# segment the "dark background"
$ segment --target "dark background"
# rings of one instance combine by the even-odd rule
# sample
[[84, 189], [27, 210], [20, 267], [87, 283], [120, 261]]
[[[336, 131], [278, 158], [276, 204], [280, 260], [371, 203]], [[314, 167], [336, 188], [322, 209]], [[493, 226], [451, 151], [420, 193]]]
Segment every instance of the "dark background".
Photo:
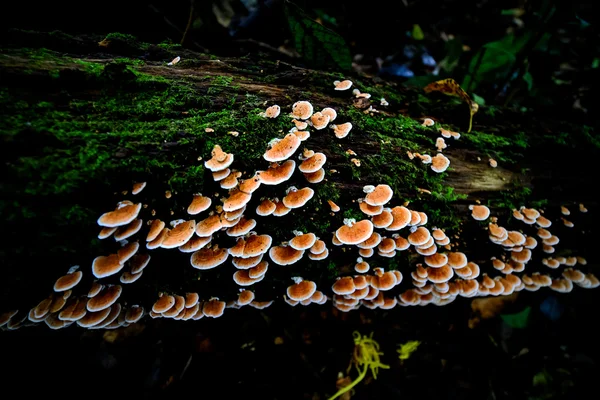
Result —
[[[441, 77], [451, 77], [462, 83], [471, 63], [483, 46], [511, 35], [519, 38], [532, 35], [527, 47], [516, 54], [516, 64], [504, 67], [495, 75], [467, 88], [490, 104], [527, 107], [551, 114], [559, 112], [567, 118], [596, 124], [596, 107], [595, 94], [600, 50], [598, 36], [598, 20], [592, 2], [535, 0], [506, 1], [496, 0], [411, 0], [362, 2], [298, 0], [294, 2], [307, 15], [343, 37], [354, 60], [353, 70], [421, 86]], [[121, 32], [132, 34], [145, 41], [180, 43], [190, 21], [183, 46], [221, 56], [241, 56], [263, 52], [265, 57], [289, 60], [300, 65], [311, 63], [294, 52], [295, 45], [285, 12], [286, 0], [124, 1], [107, 0], [99, 2], [14, 2], [1, 13], [0, 22], [3, 27], [47, 31], [58, 30], [78, 34]], [[412, 33], [416, 23], [423, 31], [423, 39], [416, 40]], [[424, 62], [424, 56], [433, 58], [433, 63]], [[447, 68], [444, 63], [452, 60], [453, 67]]]

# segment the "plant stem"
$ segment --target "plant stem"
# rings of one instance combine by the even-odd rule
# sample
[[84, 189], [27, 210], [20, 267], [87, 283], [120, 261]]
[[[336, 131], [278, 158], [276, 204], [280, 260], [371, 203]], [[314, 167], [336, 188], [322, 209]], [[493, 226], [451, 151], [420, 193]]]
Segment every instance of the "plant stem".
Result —
[[365, 364], [363, 370], [356, 379], [347, 386], [346, 386], [341, 389], [331, 397], [327, 400], [333, 400], [338, 397], [352, 389], [355, 385], [359, 383], [365, 377], [368, 370], [369, 365]]

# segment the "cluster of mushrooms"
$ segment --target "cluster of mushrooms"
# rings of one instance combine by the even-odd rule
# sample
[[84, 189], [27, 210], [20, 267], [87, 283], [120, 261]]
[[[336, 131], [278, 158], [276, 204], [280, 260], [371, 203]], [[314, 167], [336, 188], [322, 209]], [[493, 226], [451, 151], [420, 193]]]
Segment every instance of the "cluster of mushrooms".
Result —
[[[501, 227], [486, 205], [470, 205], [471, 218], [476, 221], [487, 221], [480, 226], [491, 242], [499, 247], [499, 256], [477, 261], [499, 274], [492, 278], [464, 253], [453, 250], [456, 246], [441, 228], [427, 228], [427, 213], [407, 208], [408, 204], [391, 205], [394, 193], [387, 183], [363, 186], [364, 195], [355, 201], [362, 216], [360, 220], [345, 218], [328, 241], [319, 237], [328, 233], [293, 230], [286, 241], [274, 244], [271, 235], [258, 232], [261, 218], [284, 216], [310, 204], [316, 191], [311, 187], [324, 180], [327, 155], [301, 147], [310, 137], [309, 126], [317, 131], [330, 127], [337, 139], [346, 138], [353, 127], [350, 122], [334, 124], [338, 113], [330, 107], [316, 112], [309, 101], [298, 101], [291, 106], [292, 129], [285, 136], [271, 140], [262, 157], [269, 164], [246, 179], [242, 179], [242, 173], [232, 168], [235, 157], [216, 144], [203, 166], [212, 173], [213, 181], [228, 193], [217, 205], [211, 197], [196, 193], [191, 198], [186, 217], [168, 222], [150, 218], [143, 220], [140, 215], [147, 205], [126, 199], [98, 218], [99, 239], [113, 238], [120, 246], [115, 252], [95, 257], [89, 270], [74, 266], [55, 282], [52, 293], [28, 311], [11, 310], [0, 315], [0, 328], [9, 330], [43, 322], [52, 329], [59, 329], [75, 324], [88, 329], [113, 329], [137, 322], [145, 316], [183, 320], [221, 317], [226, 308], [239, 308], [247, 305], [260, 309], [270, 306], [275, 300], [257, 301], [252, 286], [264, 279], [271, 264], [278, 268], [300, 263], [304, 259], [320, 262], [329, 258], [331, 245], [356, 253], [355, 274], [337, 278], [330, 287], [318, 289], [316, 283], [298, 276], [290, 276], [292, 282], [280, 296], [290, 306], [332, 303], [339, 311], [350, 311], [360, 307], [390, 309], [396, 306], [427, 305], [445, 305], [460, 297], [500, 296], [523, 290], [534, 291], [547, 287], [558, 292], [569, 292], [576, 286], [592, 289], [600, 285], [596, 276], [576, 268], [588, 264], [584, 257], [576, 255], [553, 257], [560, 238], [550, 232], [553, 223], [538, 210], [523, 207], [513, 211], [513, 218], [523, 224], [518, 231]], [[129, 305], [119, 302], [122, 291], [140, 278], [150, 263], [152, 251], [176, 250], [188, 254], [190, 267], [199, 270], [211, 270], [229, 263], [236, 269], [231, 278], [240, 289], [237, 298], [224, 301], [216, 297], [204, 298], [198, 293], [157, 292], [153, 304]], [[410, 275], [412, 285], [399, 294], [391, 291], [404, 281], [402, 271], [370, 266], [369, 260], [379, 258], [391, 259], [401, 253], [409, 253], [411, 262], [403, 272]], [[410, 157], [419, 159], [437, 173], [445, 172], [451, 162], [441, 152], [446, 146], [443, 138], [437, 138], [437, 156], [408, 153]], [[257, 197], [261, 187], [285, 184], [295, 174], [300, 174], [306, 186], [289, 186], [276, 197]], [[527, 265], [534, 262], [534, 252], [541, 250], [545, 256], [538, 261], [549, 273], [527, 272]], [[275, 104], [261, 113], [266, 119], [279, 117], [281, 108]], [[573, 228], [574, 224], [566, 219], [572, 212], [563, 205], [561, 219], [564, 227]], [[352, 88], [352, 81], [334, 82], [335, 90], [342, 91]], [[145, 189], [146, 182], [134, 183], [131, 194], [136, 197]], [[90, 287], [84, 290], [80, 284], [85, 274], [94, 276]], [[331, 200], [327, 202], [334, 217], [342, 208]], [[459, 138], [461, 134], [440, 129], [443, 137]], [[220, 247], [227, 236], [236, 242], [231, 247]], [[256, 208], [247, 207], [252, 198], [258, 199]], [[369, 98], [368, 94], [355, 90], [354, 96]], [[564, 265], [559, 277], [552, 271]], [[588, 210], [580, 203], [579, 212], [584, 214]], [[426, 120], [423, 125], [431, 126], [434, 122]]]

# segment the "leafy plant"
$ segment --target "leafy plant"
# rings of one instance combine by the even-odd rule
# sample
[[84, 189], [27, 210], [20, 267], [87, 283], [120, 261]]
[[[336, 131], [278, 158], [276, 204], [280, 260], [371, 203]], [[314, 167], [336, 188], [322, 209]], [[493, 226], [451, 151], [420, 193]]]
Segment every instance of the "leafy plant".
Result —
[[287, 0], [285, 6], [285, 14], [294, 39], [296, 51], [301, 55], [306, 62], [314, 66], [319, 67], [333, 66], [343, 70], [350, 70], [352, 62], [351, 54], [347, 45], [343, 38], [338, 34], [315, 21], [300, 8]]

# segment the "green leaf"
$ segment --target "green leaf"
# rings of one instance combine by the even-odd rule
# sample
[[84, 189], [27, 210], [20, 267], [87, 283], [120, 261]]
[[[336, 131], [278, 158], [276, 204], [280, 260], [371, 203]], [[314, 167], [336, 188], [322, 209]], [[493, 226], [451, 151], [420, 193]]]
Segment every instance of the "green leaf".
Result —
[[485, 106], [485, 99], [478, 95], [474, 93], [471, 93], [471, 97], [474, 102], [481, 106]]
[[500, 40], [487, 43], [477, 52], [469, 64], [468, 73], [461, 86], [468, 90], [474, 90], [480, 82], [496, 82], [504, 80], [507, 76], [516, 60], [516, 56], [532, 37], [533, 32], [529, 31], [521, 36], [517, 37], [513, 34], [507, 35]]
[[552, 377], [546, 369], [543, 369], [543, 370], [536, 374], [533, 378], [533, 386], [546, 386], [552, 382]]
[[423, 40], [424, 38], [424, 34], [421, 28], [418, 24], [414, 24], [413, 26], [412, 33], [412, 37], [416, 40]]
[[530, 72], [529, 71], [525, 73], [522, 78], [526, 83], [528, 87], [528, 91], [531, 91], [533, 86], [533, 78]]
[[524, 328], [527, 326], [529, 317], [531, 311], [531, 307], [529, 306], [522, 311], [518, 313], [512, 314], [502, 314], [501, 317], [504, 322], [508, 325], [513, 328]]
[[296, 51], [300, 54], [307, 63], [317, 67], [335, 67], [344, 70], [351, 70], [352, 60], [349, 48], [344, 40], [340, 35], [316, 22], [305, 13], [301, 8], [286, 0], [285, 7], [285, 12], [287, 20], [294, 39]]

